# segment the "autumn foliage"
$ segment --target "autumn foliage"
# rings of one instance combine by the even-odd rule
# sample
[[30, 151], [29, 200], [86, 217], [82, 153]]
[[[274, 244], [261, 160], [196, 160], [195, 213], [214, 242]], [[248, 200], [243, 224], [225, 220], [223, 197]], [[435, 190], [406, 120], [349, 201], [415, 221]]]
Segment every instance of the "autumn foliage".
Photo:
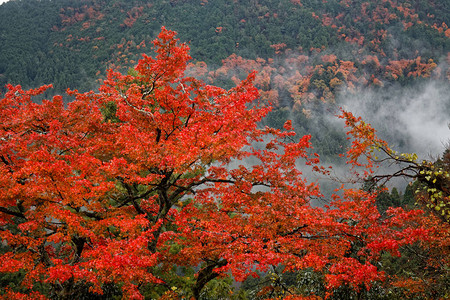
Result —
[[[450, 240], [450, 185], [449, 150], [445, 150], [443, 158], [435, 162], [419, 160], [416, 154], [399, 153], [389, 147], [387, 143], [378, 137], [375, 129], [369, 124], [364, 122], [360, 117], [356, 117], [350, 112], [342, 111], [340, 118], [344, 119], [348, 130], [348, 134], [352, 140], [352, 146], [347, 152], [347, 158], [355, 168], [363, 168], [364, 173], [354, 171], [358, 175], [370, 180], [372, 184], [382, 185], [394, 178], [406, 178], [414, 181], [417, 205], [421, 206], [427, 212], [416, 219], [417, 224], [411, 225], [409, 215], [413, 211], [405, 212], [397, 208], [391, 208], [387, 211], [394, 217], [390, 220], [405, 220], [398, 223], [413, 228], [427, 228], [426, 239], [422, 239], [416, 244], [421, 246], [413, 251], [419, 265], [424, 269], [414, 276], [395, 276], [390, 278], [392, 286], [399, 287], [404, 290], [404, 297], [420, 297], [424, 298], [437, 297], [438, 291], [443, 290], [448, 295], [447, 287], [443, 287], [439, 285], [449, 286], [446, 282], [448, 275]], [[388, 172], [382, 172], [376, 169], [383, 165], [388, 165], [395, 170]], [[419, 255], [418, 249], [424, 253]]]
[[[4, 298], [77, 297], [83, 290], [102, 295], [110, 285], [120, 288], [123, 298], [141, 299], [150, 291], [166, 297], [199, 297], [203, 288], [213, 279], [231, 275], [238, 281], [274, 266], [283, 265], [286, 272], [310, 268], [324, 273], [329, 294], [337, 287], [347, 285], [354, 289], [368, 289], [375, 281], [382, 281], [387, 277], [378, 268], [376, 263], [382, 250], [397, 255], [399, 247], [427, 238], [430, 229], [421, 222], [421, 211], [391, 210], [388, 216], [381, 216], [374, 205], [375, 195], [358, 190], [344, 189], [325, 205], [313, 205], [312, 200], [322, 198], [319, 185], [306, 179], [301, 170], [309, 169], [327, 175], [326, 169], [320, 166], [318, 158], [311, 150], [310, 136], [296, 137], [289, 121], [282, 130], [258, 127], [258, 123], [271, 109], [258, 103], [259, 92], [254, 86], [255, 74], [251, 73], [229, 91], [183, 75], [190, 57], [188, 45], [178, 43], [174, 33], [164, 28], [154, 43], [156, 57], [144, 55], [129, 76], [110, 70], [98, 92], [67, 91], [75, 100], [65, 105], [60, 95], [39, 104], [32, 100], [51, 86], [30, 90], [10, 85], [0, 104], [0, 237], [7, 250], [1, 257], [0, 273], [22, 273], [21, 290], [7, 289]], [[176, 267], [196, 267], [195, 277], [186, 284]], [[352, 152], [365, 145], [355, 144]], [[332, 67], [343, 67], [341, 62]]]

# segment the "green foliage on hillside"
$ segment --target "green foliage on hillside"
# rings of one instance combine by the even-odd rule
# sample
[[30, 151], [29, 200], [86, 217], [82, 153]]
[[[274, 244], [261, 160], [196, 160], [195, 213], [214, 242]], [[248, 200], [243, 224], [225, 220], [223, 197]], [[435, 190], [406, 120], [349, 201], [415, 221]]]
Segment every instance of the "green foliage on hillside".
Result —
[[[181, 0], [143, 1], [65, 0], [59, 1], [41, 0], [12, 0], [0, 6], [0, 86], [10, 83], [21, 84], [26, 87], [34, 87], [52, 82], [57, 93], [69, 87], [77, 87], [81, 90], [95, 89], [98, 84], [93, 80], [113, 65], [129, 66], [134, 64], [143, 52], [150, 52], [151, 42], [162, 25], [177, 31], [181, 40], [190, 41], [191, 53], [195, 61], [203, 61], [214, 68], [221, 65], [222, 60], [233, 54], [249, 59], [285, 59], [286, 55], [310, 55], [323, 51], [334, 53], [342, 60], [354, 59], [358, 56], [373, 55], [384, 65], [389, 65], [389, 61], [410, 60], [422, 57], [422, 62], [432, 59], [438, 64], [450, 49], [448, 7], [445, 1], [375, 1], [369, 2], [355, 1], [245, 0], [233, 1]], [[376, 70], [372, 70], [374, 77], [378, 78]]]

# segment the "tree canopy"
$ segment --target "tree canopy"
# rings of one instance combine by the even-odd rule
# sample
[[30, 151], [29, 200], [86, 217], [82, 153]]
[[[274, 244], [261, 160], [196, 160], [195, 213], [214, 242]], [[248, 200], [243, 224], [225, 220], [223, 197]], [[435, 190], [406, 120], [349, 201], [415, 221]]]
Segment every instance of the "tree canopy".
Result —
[[[314, 205], [312, 201], [323, 198], [318, 182], [309, 182], [301, 171], [309, 169], [324, 175], [328, 173], [312, 150], [309, 136], [296, 137], [288, 120], [283, 129], [261, 128], [257, 124], [272, 108], [257, 101], [259, 93], [254, 86], [255, 73], [228, 90], [210, 85], [184, 74], [189, 60], [189, 47], [176, 39], [176, 33], [164, 28], [154, 41], [155, 57], [145, 55], [127, 75], [110, 69], [98, 92], [67, 91], [75, 100], [65, 105], [61, 95], [35, 104], [32, 100], [51, 86], [28, 90], [10, 84], [0, 103], [0, 235], [4, 249], [0, 272], [18, 275], [19, 286], [6, 285], [2, 297], [7, 298], [66, 298], [115, 294], [130, 299], [184, 297], [199, 299], [206, 286], [214, 280], [231, 276], [237, 281], [281, 265], [284, 272], [312, 269], [323, 274], [328, 295], [343, 285], [355, 290], [370, 289], [373, 284], [385, 280], [387, 275], [376, 265], [383, 252], [399, 255], [399, 247], [425, 241], [434, 233], [425, 222], [423, 210], [390, 209], [382, 216], [375, 206], [375, 194], [357, 189], [343, 189], [324, 205]], [[362, 153], [361, 144], [353, 144], [350, 153]], [[286, 287], [283, 292], [292, 297], [299, 292]], [[371, 133], [364, 130], [364, 137], [371, 137]]]

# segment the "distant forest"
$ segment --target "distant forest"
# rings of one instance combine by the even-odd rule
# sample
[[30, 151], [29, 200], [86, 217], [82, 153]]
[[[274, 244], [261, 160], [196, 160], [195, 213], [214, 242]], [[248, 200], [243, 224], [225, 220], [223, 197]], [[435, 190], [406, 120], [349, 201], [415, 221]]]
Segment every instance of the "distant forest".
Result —
[[[98, 84], [95, 80], [104, 75], [107, 68], [118, 66], [126, 69], [136, 63], [142, 52], [151, 52], [151, 43], [162, 26], [178, 32], [180, 40], [188, 42], [196, 68], [217, 84], [225, 85], [232, 75], [254, 69], [259, 70], [261, 78], [260, 87], [275, 99], [274, 93], [291, 93], [282, 98], [291, 104], [313, 98], [329, 100], [341, 86], [382, 86], [396, 82], [407, 84], [420, 78], [436, 78], [448, 80], [449, 75], [450, 23], [450, 4], [446, 1], [402, 0], [398, 1], [302, 0], [234, 0], [169, 0], [158, 1], [44, 0], [12, 0], [0, 6], [0, 86], [10, 83], [31, 87], [52, 83], [57, 93], [75, 87], [81, 90], [95, 89]], [[209, 66], [205, 71], [202, 61]], [[280, 73], [286, 82], [280, 82]]]

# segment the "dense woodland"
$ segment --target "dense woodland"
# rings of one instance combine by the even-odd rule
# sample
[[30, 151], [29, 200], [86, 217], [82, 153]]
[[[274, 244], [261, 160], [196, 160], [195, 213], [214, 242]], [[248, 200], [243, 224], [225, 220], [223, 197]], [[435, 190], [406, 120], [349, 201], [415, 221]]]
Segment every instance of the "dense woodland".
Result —
[[[276, 91], [280, 84], [274, 79], [276, 75], [286, 75], [281, 68], [292, 67], [295, 71], [288, 70], [290, 86], [298, 85], [301, 99], [309, 92], [320, 98], [328, 98], [342, 82], [377, 86], [398, 82], [406, 84], [418, 77], [447, 77], [449, 40], [449, 4], [445, 1], [287, 1], [186, 1], [101, 1], [93, 0], [69, 1], [12, 1], [2, 4], [0, 24], [2, 46], [0, 50], [0, 83], [19, 83], [27, 88], [52, 83], [58, 93], [69, 87], [84, 90], [96, 88], [95, 79], [111, 66], [129, 67], [135, 64], [141, 53], [149, 51], [150, 43], [163, 25], [178, 32], [180, 39], [189, 43], [194, 62], [206, 62], [209, 73], [223, 66], [231, 66], [238, 59], [249, 64], [240, 68], [257, 68], [271, 78], [262, 88]], [[211, 77], [215, 82], [221, 78]]]
[[[191, 299], [445, 299], [450, 296], [450, 199], [450, 149], [442, 148], [438, 157], [419, 159], [411, 148], [407, 137], [388, 135], [392, 128], [380, 128], [396, 152], [368, 125], [340, 107], [346, 98], [371, 93], [379, 96], [373, 108], [374, 112], [403, 95], [414, 95], [430, 84], [443, 87], [447, 105], [441, 113], [450, 115], [450, 5], [447, 1], [401, 0], [354, 1], [350, 0], [163, 0], [159, 1], [43, 0], [12, 0], [0, 6], [0, 228], [2, 260], [9, 262], [0, 267], [0, 296], [5, 298], [98, 299]], [[352, 185], [334, 193], [298, 171], [298, 159], [321, 178]], [[325, 165], [346, 163], [353, 166], [346, 177], [337, 178]], [[409, 184], [395, 187], [388, 183], [394, 178], [405, 178]], [[390, 167], [386, 173], [375, 172], [376, 163]], [[347, 136], [343, 124], [332, 120], [337, 112], [346, 123]], [[246, 163], [260, 161], [261, 167]]]

